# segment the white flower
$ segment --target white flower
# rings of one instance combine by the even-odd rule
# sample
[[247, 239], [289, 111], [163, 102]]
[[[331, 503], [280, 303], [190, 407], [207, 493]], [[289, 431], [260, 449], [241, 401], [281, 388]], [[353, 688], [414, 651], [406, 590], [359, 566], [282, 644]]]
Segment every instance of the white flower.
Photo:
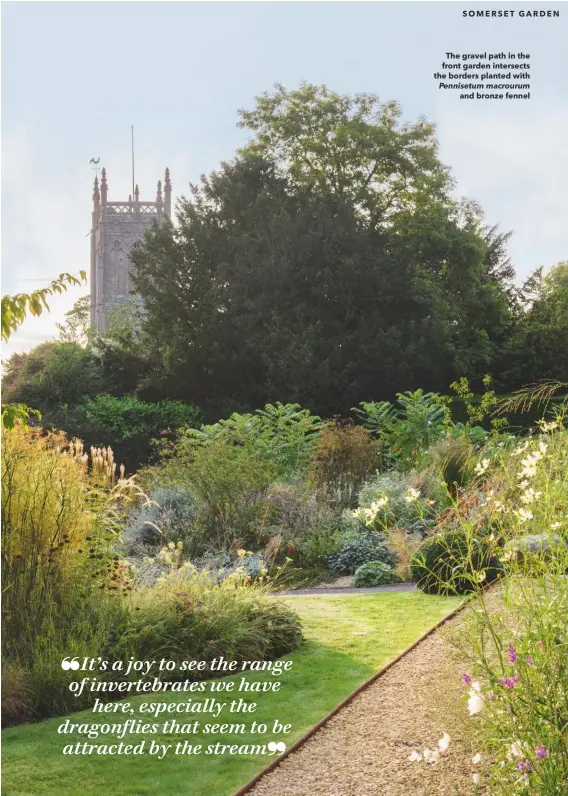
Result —
[[474, 773], [472, 776], [474, 784], [477, 785], [480, 783], [481, 779], [481, 775], [478, 773]]
[[528, 447], [530, 442], [526, 441], [521, 445], [519, 446], [514, 450], [512, 455], [519, 455], [523, 453]]
[[540, 442], [539, 440], [539, 450], [543, 456], [546, 452], [548, 447], [548, 444], [541, 440]]
[[555, 419], [557, 420], [553, 420], [549, 423], [545, 420], [539, 420], [537, 421], [541, 428], [545, 434], [549, 431], [554, 431], [555, 428], [560, 428], [560, 419]]
[[523, 751], [521, 745], [519, 741], [515, 741], [510, 747], [509, 751], [507, 754], [507, 759], [511, 761], [515, 758], [523, 757]]
[[532, 504], [536, 500], [538, 500], [542, 493], [541, 491], [535, 491], [532, 487], [527, 489], [520, 497], [521, 501], [525, 504]]
[[365, 517], [365, 521], [367, 525], [371, 524], [375, 518], [377, 512], [372, 509], [366, 508], [363, 511]]
[[451, 738], [448, 733], [444, 732], [442, 737], [438, 743], [439, 750], [442, 754], [447, 751]]
[[561, 527], [562, 522], [555, 522], [550, 525], [552, 530], [555, 530]]
[[530, 456], [522, 460], [522, 469], [520, 475], [521, 477], [525, 477], [526, 479], [534, 477], [536, 473], [536, 463], [538, 459], [536, 459]]
[[408, 758], [409, 762], [415, 762], [419, 761], [423, 758], [422, 757], [420, 753], [414, 750]]
[[481, 475], [486, 471], [488, 467], [490, 462], [489, 459], [485, 458], [478, 463], [474, 469], [475, 473], [479, 475]]
[[472, 763], [475, 765], [477, 765], [482, 759], [482, 755], [479, 753], [477, 753], [472, 759]]
[[547, 433], [552, 431], [560, 426], [560, 422], [557, 418], [557, 420], [549, 422], [542, 420], [536, 421], [540, 426], [543, 433]]
[[484, 704], [483, 698], [480, 693], [480, 686], [478, 682], [473, 682], [469, 691], [469, 697], [467, 705], [470, 716], [476, 715], [482, 711]]
[[371, 509], [377, 513], [380, 509], [385, 507], [388, 503], [389, 501], [387, 496], [382, 496], [384, 497], [379, 498], [379, 500], [371, 504]]
[[534, 477], [536, 473], [536, 463], [543, 458], [543, 455], [546, 450], [546, 445], [543, 452], [542, 449], [529, 454], [521, 462], [523, 468], [520, 475], [529, 478]]
[[521, 508], [516, 513], [518, 516], [521, 522], [525, 522], [525, 521], [533, 519], [533, 515], [531, 511], [530, 510]]
[[440, 758], [440, 753], [436, 750], [432, 751], [432, 750], [427, 749], [423, 751], [423, 756], [427, 763], [432, 764], [438, 762]]
[[420, 491], [413, 488], [409, 488], [405, 497], [405, 500], [410, 503], [416, 500], [420, 497]]

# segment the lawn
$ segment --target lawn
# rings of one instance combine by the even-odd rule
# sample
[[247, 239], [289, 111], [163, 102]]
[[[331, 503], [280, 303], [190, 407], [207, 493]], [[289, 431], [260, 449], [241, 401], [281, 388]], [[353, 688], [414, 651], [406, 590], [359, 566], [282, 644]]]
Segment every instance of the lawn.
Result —
[[[294, 728], [285, 740], [289, 746], [372, 674], [395, 657], [459, 604], [458, 598], [427, 596], [418, 591], [355, 595], [322, 595], [285, 598], [302, 618], [307, 644], [288, 658], [294, 661], [292, 671], [281, 675], [282, 690], [246, 698], [259, 704], [253, 717], [223, 713], [221, 720], [240, 722], [252, 719], [270, 725], [276, 718]], [[3, 779], [2, 796], [160, 796], [229, 796], [272, 760], [273, 756], [205, 755], [180, 757], [169, 754], [162, 761], [148, 754], [137, 756], [62, 756], [63, 744], [117, 742], [109, 737], [89, 740], [85, 735], [57, 735], [57, 728], [65, 719], [57, 718], [31, 725], [3, 730]], [[183, 740], [206, 747], [211, 741], [232, 744], [256, 744], [273, 739], [271, 735], [261, 736], [182, 736], [157, 734], [149, 737], [157, 743], [174, 743]], [[139, 696], [127, 700], [134, 706], [150, 701], [169, 701], [204, 700], [206, 695], [195, 693], [155, 697]], [[215, 720], [206, 714], [175, 714], [180, 723], [201, 719], [205, 722]], [[128, 717], [109, 713], [95, 721], [119, 723]], [[73, 721], [92, 722], [95, 718], [90, 710], [73, 716]], [[248, 682], [271, 679], [270, 675], [248, 673]], [[125, 735], [124, 743], [140, 743], [142, 736]]]

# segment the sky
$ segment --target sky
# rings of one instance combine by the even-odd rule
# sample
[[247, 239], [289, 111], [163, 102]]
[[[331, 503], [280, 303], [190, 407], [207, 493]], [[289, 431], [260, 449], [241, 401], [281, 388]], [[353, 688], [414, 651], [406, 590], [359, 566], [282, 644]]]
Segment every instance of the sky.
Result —
[[[171, 171], [174, 199], [188, 194], [189, 184], [231, 158], [248, 139], [248, 131], [237, 128], [238, 108], [252, 108], [255, 98], [279, 82], [291, 89], [304, 80], [344, 93], [369, 92], [400, 102], [405, 120], [414, 121], [422, 114], [436, 124], [442, 162], [451, 167], [458, 195], [474, 199], [482, 205], [488, 223], [513, 232], [509, 250], [520, 281], [540, 265], [548, 268], [568, 257], [568, 149], [564, 142], [568, 128], [568, 5], [564, 2], [364, 2], [2, 2], [2, 293], [28, 292], [48, 284], [59, 272], [89, 270], [93, 172], [89, 160], [95, 156], [107, 169], [110, 201], [127, 200], [131, 189], [131, 125], [135, 127], [136, 180], [143, 200], [152, 201], [167, 165]], [[449, 50], [460, 53], [527, 52], [531, 54], [531, 100], [459, 100], [459, 91], [440, 91], [433, 75]], [[53, 300], [51, 314], [28, 320], [1, 351], [4, 359], [56, 335], [55, 324], [88, 288], [82, 287]], [[516, 10], [515, 18], [463, 19], [463, 9]], [[560, 18], [519, 18], [518, 11], [526, 9], [560, 9]]]

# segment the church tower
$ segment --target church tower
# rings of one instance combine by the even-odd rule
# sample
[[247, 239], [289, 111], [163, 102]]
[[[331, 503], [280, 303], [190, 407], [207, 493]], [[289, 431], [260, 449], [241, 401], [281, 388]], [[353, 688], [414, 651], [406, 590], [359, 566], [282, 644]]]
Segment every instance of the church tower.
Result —
[[97, 175], [94, 183], [92, 220], [90, 284], [91, 288], [91, 324], [101, 331], [106, 329], [108, 312], [113, 307], [126, 301], [132, 292], [132, 281], [130, 275], [133, 265], [130, 259], [130, 253], [141, 242], [145, 230], [151, 227], [154, 221], [171, 217], [171, 185], [169, 169], [166, 169], [163, 194], [161, 181], [158, 182], [156, 199], [152, 202], [140, 201], [138, 184], [133, 195], [127, 201], [109, 202], [106, 169], [102, 168], [100, 187]]

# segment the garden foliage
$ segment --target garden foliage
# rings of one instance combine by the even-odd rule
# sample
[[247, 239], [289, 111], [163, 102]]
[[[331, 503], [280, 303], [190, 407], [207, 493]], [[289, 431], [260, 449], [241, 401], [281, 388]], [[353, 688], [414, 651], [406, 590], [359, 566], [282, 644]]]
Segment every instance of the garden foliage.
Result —
[[[475, 589], [463, 630], [453, 634], [452, 641], [469, 662], [469, 671], [462, 677], [469, 690], [468, 709], [475, 718], [477, 743], [488, 759], [483, 782], [494, 794], [544, 796], [564, 793], [568, 779], [568, 578], [568, 435], [560, 420], [540, 423], [540, 431], [501, 455], [491, 472], [483, 465], [477, 469], [487, 498], [480, 508], [493, 531], [485, 540], [502, 566], [503, 588], [486, 592], [482, 567], [471, 581]], [[463, 515], [459, 528], [467, 549], [455, 566], [458, 574], [467, 570], [477, 545], [477, 527]]]
[[[6, 724], [74, 711], [91, 704], [93, 695], [86, 691], [77, 699], [68, 689], [69, 674], [60, 668], [64, 656], [153, 659], [157, 656], [209, 659], [213, 654], [254, 659], [280, 655], [300, 644], [301, 634], [295, 615], [268, 596], [270, 586], [263, 574], [253, 581], [244, 567], [235, 567], [232, 576], [221, 579], [213, 572], [169, 565], [167, 555], [179, 564], [181, 559], [166, 547], [165, 570], [152, 582], [138, 576], [137, 568], [120, 554], [120, 538], [126, 510], [137, 503], [135, 514], [140, 518], [153, 507], [132, 479], [125, 479], [122, 466], [118, 475], [110, 448], [92, 449], [89, 457], [79, 442], [69, 443], [63, 436], [27, 431], [19, 426], [3, 433], [2, 488], [2, 567], [3, 605], [2, 626], [3, 714]], [[184, 501], [170, 501], [175, 521], [183, 525], [186, 508]]]
[[385, 539], [380, 534], [372, 533], [366, 533], [352, 539], [345, 539], [337, 553], [330, 554], [328, 561], [330, 570], [339, 573], [353, 573], [362, 565], [378, 561], [391, 567], [396, 564], [396, 555], [389, 549]]
[[369, 587], [392, 584], [401, 580], [391, 566], [381, 561], [372, 561], [359, 567], [354, 574], [353, 585], [357, 587]]
[[361, 401], [361, 409], [353, 408], [354, 413], [363, 421], [365, 427], [373, 431], [383, 444], [383, 456], [386, 465], [390, 463], [405, 467], [415, 462], [418, 453], [427, 449], [432, 443], [446, 435], [450, 419], [447, 403], [439, 395], [432, 393], [424, 393], [421, 388], [414, 392], [398, 393], [396, 404], [384, 401], [378, 403]]
[[379, 468], [381, 444], [372, 438], [369, 432], [360, 426], [335, 421], [327, 424], [318, 436], [311, 456], [308, 480], [323, 500], [340, 505], [351, 505], [359, 488], [367, 477]]

